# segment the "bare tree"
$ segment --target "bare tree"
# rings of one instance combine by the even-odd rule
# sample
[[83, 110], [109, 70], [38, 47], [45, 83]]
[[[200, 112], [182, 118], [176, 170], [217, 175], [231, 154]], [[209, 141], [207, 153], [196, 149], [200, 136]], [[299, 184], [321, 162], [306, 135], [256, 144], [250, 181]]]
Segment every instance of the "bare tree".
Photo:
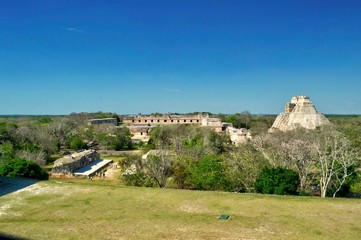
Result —
[[308, 130], [303, 128], [299, 128], [294, 130], [283, 133], [286, 137], [283, 139], [288, 141], [281, 142], [280, 147], [287, 157], [290, 167], [297, 171], [300, 179], [300, 187], [301, 191], [305, 191], [306, 189], [313, 180], [316, 174], [311, 173], [311, 169], [315, 166], [314, 152], [315, 152], [312, 146], [313, 141], [312, 136], [312, 130]]
[[56, 139], [59, 144], [64, 145], [75, 133], [76, 135], [77, 127], [78, 127], [75, 121], [72, 120], [67, 118], [61, 118], [63, 119], [59, 119], [55, 120], [48, 125], [48, 132]]
[[336, 187], [333, 191], [333, 196], [334, 198], [343, 185], [348, 177], [354, 173], [356, 168], [352, 168], [352, 166], [358, 166], [359, 160], [356, 151], [352, 149], [349, 141], [339, 132], [333, 128], [328, 126], [316, 131], [314, 135], [313, 147], [318, 155], [316, 155], [317, 161], [317, 168], [319, 172], [320, 191], [321, 197], [326, 197], [326, 192], [332, 185]]
[[251, 122], [252, 118], [252, 116], [250, 112], [248, 111], [243, 111], [241, 114], [242, 123], [244, 123], [245, 128], [249, 128], [249, 123]]
[[243, 145], [235, 148], [229, 155], [225, 157], [225, 161], [228, 167], [228, 177], [235, 190], [244, 190], [248, 192], [253, 190], [253, 186], [259, 174], [263, 167], [267, 165], [267, 161], [260, 153], [256, 151], [252, 145], [248, 144]]
[[272, 166], [279, 166], [293, 169], [298, 172], [300, 183], [300, 190], [305, 191], [315, 176], [315, 174], [310, 172], [315, 165], [314, 151], [312, 144], [313, 141], [311, 136], [313, 131], [302, 128], [299, 128], [294, 130], [286, 132], [278, 131], [271, 133], [260, 134], [254, 138], [253, 144], [264, 156]]
[[[314, 165], [314, 161], [311, 155], [312, 151], [310, 142], [305, 141], [297, 139], [286, 143], [282, 143], [281, 146], [287, 153], [287, 155], [290, 160], [292, 166], [298, 173], [300, 180], [300, 187], [301, 191], [306, 190], [313, 178], [310, 180], [310, 170]], [[312, 177], [315, 175], [311, 175]]]
[[36, 162], [38, 164], [41, 166], [45, 166], [46, 162], [46, 156], [45, 152], [41, 150], [39, 151], [31, 152], [26, 150], [22, 150], [16, 153], [17, 157], [27, 160]]
[[54, 145], [54, 137], [51, 135], [46, 131], [46, 127], [41, 125], [34, 125], [29, 124], [21, 126], [20, 127], [16, 129], [15, 135], [18, 142], [21, 143], [30, 143], [38, 146], [42, 149], [48, 153], [50, 153], [55, 152]]
[[169, 176], [170, 176], [171, 170], [170, 172], [171, 164], [172, 162], [171, 157], [168, 151], [161, 150], [160, 149], [156, 155], [149, 155], [147, 159], [145, 159], [145, 173], [155, 180], [159, 187], [161, 188], [165, 187], [166, 181]]
[[266, 133], [260, 134], [253, 138], [251, 142], [255, 149], [259, 151], [264, 157], [264, 158], [268, 160], [270, 165], [274, 167], [276, 166], [289, 167], [290, 163], [288, 154], [285, 148], [282, 148], [282, 143], [290, 141], [289, 136], [282, 132], [278, 131], [273, 133]]

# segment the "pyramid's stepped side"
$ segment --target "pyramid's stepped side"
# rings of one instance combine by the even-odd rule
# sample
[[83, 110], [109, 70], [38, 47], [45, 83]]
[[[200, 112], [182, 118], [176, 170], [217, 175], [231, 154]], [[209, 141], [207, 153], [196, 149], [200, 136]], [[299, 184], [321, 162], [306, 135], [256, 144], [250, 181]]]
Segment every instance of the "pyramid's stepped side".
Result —
[[282, 131], [286, 131], [288, 129], [284, 129], [288, 124], [289, 119], [289, 115], [286, 113], [280, 113], [273, 124], [271, 128], [271, 130], [274, 129], [278, 129]]
[[322, 114], [317, 112], [314, 106], [310, 100], [307, 96], [297, 96], [292, 98], [291, 102], [286, 104], [285, 112], [279, 114], [275, 121], [270, 130], [271, 132], [277, 130], [286, 131], [295, 129], [299, 127], [303, 127], [307, 129], [314, 129], [319, 126], [330, 123], [328, 119]]

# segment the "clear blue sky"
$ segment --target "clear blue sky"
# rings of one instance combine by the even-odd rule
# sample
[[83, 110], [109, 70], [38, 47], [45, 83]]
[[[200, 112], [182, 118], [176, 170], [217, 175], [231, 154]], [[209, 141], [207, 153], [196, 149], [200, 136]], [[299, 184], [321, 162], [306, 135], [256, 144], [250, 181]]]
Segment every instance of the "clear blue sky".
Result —
[[107, 111], [124, 114], [131, 113], [174, 112], [183, 113], [197, 111], [206, 111], [214, 113], [235, 113], [247, 110], [254, 114], [261, 113], [278, 113], [282, 111], [286, 102], [296, 95], [308, 95], [321, 113], [361, 114], [361, 1], [357, 0], [202, 0], [106, 0], [71, 0], [0, 0], [0, 114], [68, 114], [72, 112], [84, 112]]

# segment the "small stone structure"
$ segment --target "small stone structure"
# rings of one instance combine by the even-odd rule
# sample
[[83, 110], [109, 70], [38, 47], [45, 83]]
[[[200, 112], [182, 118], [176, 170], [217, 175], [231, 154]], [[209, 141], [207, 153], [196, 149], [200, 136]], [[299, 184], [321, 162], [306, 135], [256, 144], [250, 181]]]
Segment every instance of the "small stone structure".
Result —
[[329, 120], [322, 114], [317, 112], [317, 111], [313, 104], [307, 96], [296, 96], [291, 99], [291, 102], [286, 104], [285, 108], [285, 112], [279, 114], [272, 126], [270, 132], [277, 130], [285, 131], [292, 130], [297, 129], [295, 128], [302, 127], [308, 129], [314, 129], [319, 126], [326, 124], [330, 124]]
[[210, 127], [214, 129], [217, 132], [221, 132], [223, 127], [223, 125], [220, 119], [218, 118], [211, 118], [207, 116], [201, 119], [201, 125], [206, 127]]
[[232, 143], [233, 144], [237, 146], [238, 146], [243, 143], [247, 142], [247, 140], [251, 139], [251, 135], [249, 131], [245, 128], [241, 128], [239, 129], [232, 127], [228, 126], [226, 129], [226, 132], [230, 139]]
[[145, 142], [149, 141], [149, 133], [152, 128], [154, 128], [154, 126], [148, 125], [129, 125], [128, 128], [130, 132], [132, 135], [131, 139], [135, 142]]
[[93, 125], [106, 124], [117, 126], [118, 124], [118, 119], [116, 118], [104, 118], [100, 119], [90, 119], [88, 122], [89, 125]]
[[52, 170], [52, 177], [66, 177], [73, 176], [74, 171], [88, 165], [94, 161], [100, 159], [100, 154], [93, 150], [84, 150], [84, 151], [65, 156], [65, 157], [58, 159], [54, 162], [54, 166]]

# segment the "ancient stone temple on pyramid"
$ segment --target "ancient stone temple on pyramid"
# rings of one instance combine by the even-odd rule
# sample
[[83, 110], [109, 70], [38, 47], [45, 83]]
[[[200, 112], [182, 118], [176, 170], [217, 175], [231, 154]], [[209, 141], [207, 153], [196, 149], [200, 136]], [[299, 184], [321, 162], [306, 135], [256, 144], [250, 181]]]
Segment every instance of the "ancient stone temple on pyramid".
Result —
[[295, 129], [299, 127], [303, 127], [307, 129], [314, 129], [319, 126], [330, 123], [328, 119], [322, 114], [317, 112], [316, 108], [307, 96], [296, 96], [291, 99], [291, 102], [286, 104], [285, 108], [285, 112], [280, 113], [273, 124], [270, 130], [271, 132], [277, 130], [286, 131]]

